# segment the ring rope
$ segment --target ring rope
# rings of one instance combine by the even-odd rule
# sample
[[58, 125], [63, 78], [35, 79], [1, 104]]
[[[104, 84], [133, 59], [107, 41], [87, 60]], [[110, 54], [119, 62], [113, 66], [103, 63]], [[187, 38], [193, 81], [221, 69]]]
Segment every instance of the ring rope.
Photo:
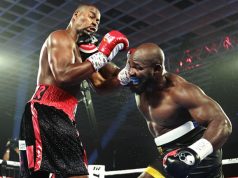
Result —
[[[139, 173], [143, 172], [146, 168], [139, 168], [135, 169], [131, 169], [123, 170], [105, 171], [104, 175], [105, 173], [105, 176], [114, 175], [129, 174], [135, 173]], [[234, 164], [238, 163], [238, 158], [229, 158], [231, 159], [226, 159], [222, 160], [222, 164], [225, 165], [230, 164]], [[7, 165], [14, 166], [20, 166], [20, 163], [19, 162], [11, 161], [6, 161]], [[0, 160], [0, 164], [2, 164], [3, 160], [1, 158]]]

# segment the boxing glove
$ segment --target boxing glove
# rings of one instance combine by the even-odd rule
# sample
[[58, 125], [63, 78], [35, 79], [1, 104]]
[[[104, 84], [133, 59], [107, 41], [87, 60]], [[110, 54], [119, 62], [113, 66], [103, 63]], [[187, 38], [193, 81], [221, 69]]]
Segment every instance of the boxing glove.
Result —
[[123, 34], [118, 31], [115, 31], [115, 30], [106, 34], [103, 38], [98, 48], [98, 52], [90, 56], [87, 60], [92, 63], [93, 66], [96, 71], [97, 71], [102, 67], [108, 62], [112, 60], [118, 52], [122, 50], [126, 50], [129, 46], [129, 42], [127, 38]]
[[207, 156], [213, 152], [213, 148], [211, 144], [208, 140], [202, 138], [190, 146], [186, 148], [183, 148], [171, 151], [172, 152], [167, 153], [163, 159], [163, 165], [165, 169], [168, 174], [177, 178], [186, 178], [189, 173], [190, 170], [194, 168]]
[[119, 72], [117, 77], [120, 82], [121, 85], [126, 85], [131, 81], [130, 78], [130, 73], [129, 75], [130, 67], [129, 60], [131, 55], [135, 50], [135, 48], [131, 48], [128, 52], [127, 55], [127, 59], [126, 66]]
[[79, 47], [81, 44], [93, 44], [98, 45], [98, 38], [96, 38], [100, 36], [97, 34], [92, 35], [84, 34], [78, 38], [77, 42], [76, 42]]
[[95, 44], [89, 43], [87, 44], [83, 44], [79, 45], [79, 49], [82, 60], [83, 61], [84, 61], [90, 56], [97, 52], [98, 52], [98, 48]]

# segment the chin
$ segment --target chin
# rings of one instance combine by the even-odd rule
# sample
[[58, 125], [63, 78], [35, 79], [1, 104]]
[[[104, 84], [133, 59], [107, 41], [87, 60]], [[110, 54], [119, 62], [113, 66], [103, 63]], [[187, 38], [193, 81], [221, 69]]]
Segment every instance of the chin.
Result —
[[131, 84], [130, 88], [131, 92], [138, 94], [140, 94], [144, 92], [146, 87], [145, 83], [141, 83], [137, 85], [135, 85]]

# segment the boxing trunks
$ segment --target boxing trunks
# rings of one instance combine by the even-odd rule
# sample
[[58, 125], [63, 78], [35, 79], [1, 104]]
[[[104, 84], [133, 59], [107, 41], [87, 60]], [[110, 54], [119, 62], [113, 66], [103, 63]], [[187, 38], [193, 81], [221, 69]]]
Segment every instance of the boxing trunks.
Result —
[[[151, 175], [158, 178], [173, 178], [170, 176], [165, 172], [162, 164], [164, 156], [170, 151], [189, 146], [198, 140], [202, 137], [205, 130], [205, 128], [200, 126], [194, 127], [192, 122], [190, 121], [181, 126], [162, 135], [156, 138], [155, 139], [155, 140], [159, 154], [159, 157], [150, 166], [146, 168], [146, 172]], [[220, 149], [215, 151], [204, 159], [205, 160], [202, 160], [200, 164], [190, 171], [188, 177], [186, 178], [224, 178], [222, 171], [222, 150]]]
[[63, 178], [71, 176], [84, 175], [88, 175], [86, 154], [79, 136], [79, 133], [76, 127], [74, 114], [77, 106], [77, 99], [61, 89], [55, 86], [39, 85], [36, 89], [36, 91], [30, 101], [26, 104], [21, 123], [19, 147], [20, 151], [20, 167], [21, 177], [25, 178], [34, 177], [49, 177], [49, 172], [57, 178]]

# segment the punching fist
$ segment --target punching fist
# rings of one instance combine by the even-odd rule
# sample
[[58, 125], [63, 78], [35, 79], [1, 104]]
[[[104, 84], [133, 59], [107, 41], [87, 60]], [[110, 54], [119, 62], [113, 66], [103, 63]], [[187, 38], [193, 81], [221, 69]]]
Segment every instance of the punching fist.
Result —
[[102, 67], [108, 62], [112, 60], [118, 52], [122, 50], [126, 50], [129, 46], [129, 42], [127, 38], [123, 34], [118, 31], [111, 31], [104, 36], [103, 39], [99, 45], [98, 50], [98, 52], [92, 55], [88, 58], [86, 59], [90, 62], [91, 62], [95, 70], [97, 71]]
[[182, 148], [180, 149], [174, 150], [165, 155], [163, 159], [163, 165], [168, 174], [177, 178], [186, 178], [192, 168], [196, 167], [200, 162], [202, 160], [207, 156], [213, 152], [213, 148], [210, 142], [203, 138], [186, 148]]
[[130, 73], [129, 75], [130, 67], [129, 60], [131, 55], [135, 50], [135, 48], [131, 48], [128, 52], [127, 55], [127, 59], [126, 66], [119, 72], [117, 77], [120, 82], [121, 85], [127, 85], [130, 81]]

